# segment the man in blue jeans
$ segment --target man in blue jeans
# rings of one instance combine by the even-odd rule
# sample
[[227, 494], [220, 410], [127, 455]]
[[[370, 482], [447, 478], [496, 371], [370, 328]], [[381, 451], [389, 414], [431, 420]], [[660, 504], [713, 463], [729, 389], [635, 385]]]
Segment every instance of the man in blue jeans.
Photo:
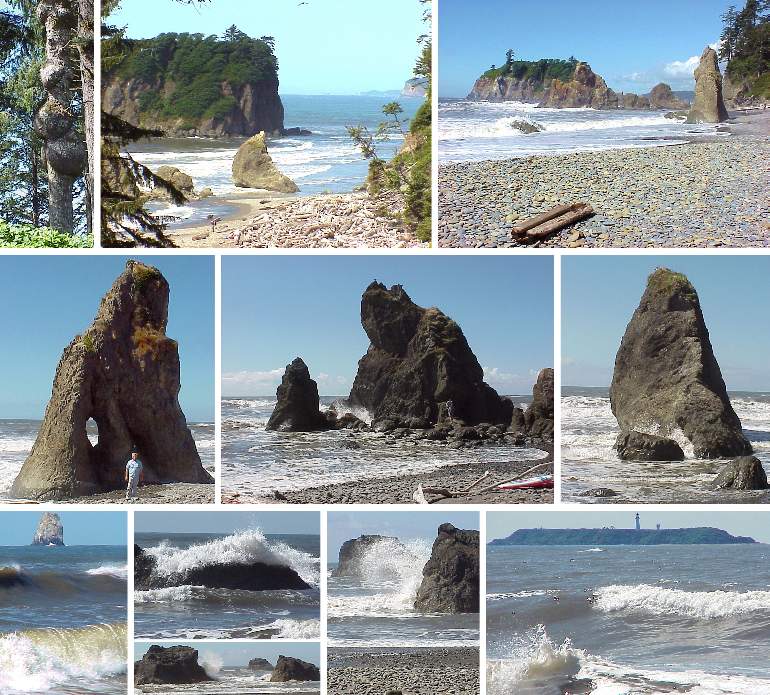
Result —
[[126, 500], [137, 498], [137, 489], [140, 482], [144, 480], [143, 470], [143, 466], [141, 462], [138, 458], [138, 452], [134, 451], [131, 455], [131, 459], [126, 463], [125, 480], [127, 484], [126, 496]]

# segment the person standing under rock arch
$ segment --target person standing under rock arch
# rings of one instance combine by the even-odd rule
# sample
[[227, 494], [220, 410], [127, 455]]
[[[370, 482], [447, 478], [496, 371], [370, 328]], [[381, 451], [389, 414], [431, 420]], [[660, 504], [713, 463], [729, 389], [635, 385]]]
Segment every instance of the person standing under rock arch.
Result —
[[126, 500], [137, 499], [138, 495], [137, 491], [139, 483], [144, 481], [143, 465], [138, 456], [138, 452], [133, 451], [131, 455], [131, 459], [126, 463], [125, 480], [127, 484], [126, 496]]

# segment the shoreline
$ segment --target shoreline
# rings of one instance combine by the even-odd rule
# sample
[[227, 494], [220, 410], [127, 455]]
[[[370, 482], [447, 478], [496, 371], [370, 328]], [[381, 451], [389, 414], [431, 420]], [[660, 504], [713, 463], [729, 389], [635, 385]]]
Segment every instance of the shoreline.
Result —
[[217, 203], [234, 207], [235, 211], [222, 217], [212, 233], [210, 223], [204, 220], [181, 227], [166, 230], [166, 236], [181, 248], [411, 248], [429, 247], [429, 242], [420, 242], [400, 220], [404, 200], [399, 193], [388, 193], [375, 197], [363, 191], [354, 191], [345, 193], [291, 196], [266, 192], [243, 195], [215, 196], [203, 199], [209, 203]]
[[433, 695], [437, 693], [476, 694], [480, 692], [479, 673], [479, 649], [470, 647], [337, 647], [329, 646], [327, 656], [328, 695], [368, 695], [372, 693], [386, 693], [392, 690], [407, 695]]
[[[424, 487], [449, 487], [460, 490], [467, 488], [488, 470], [491, 475], [489, 484], [507, 477], [513, 477], [540, 463], [553, 462], [553, 448], [547, 456], [536, 460], [495, 463], [473, 462], [439, 468], [428, 472], [399, 476], [384, 477], [311, 487], [300, 490], [280, 493], [284, 499], [277, 499], [268, 492], [264, 496], [245, 498], [239, 493], [222, 488], [222, 504], [266, 503], [284, 504], [415, 504], [412, 496], [420, 483]], [[551, 504], [554, 498], [553, 489], [531, 489], [500, 492], [468, 493], [456, 498], [441, 499], [431, 505], [442, 504]]]
[[[626, 247], [643, 248], [692, 247], [770, 247], [770, 222], [767, 218], [770, 145], [770, 111], [736, 114], [721, 126], [731, 135], [682, 137], [683, 144], [579, 152], [568, 154], [546, 154], [517, 158], [439, 164], [439, 246], [457, 248], [533, 247], [538, 248]], [[510, 232], [514, 224], [559, 204], [584, 201], [594, 206], [595, 216], [529, 245], [512, 240]]]

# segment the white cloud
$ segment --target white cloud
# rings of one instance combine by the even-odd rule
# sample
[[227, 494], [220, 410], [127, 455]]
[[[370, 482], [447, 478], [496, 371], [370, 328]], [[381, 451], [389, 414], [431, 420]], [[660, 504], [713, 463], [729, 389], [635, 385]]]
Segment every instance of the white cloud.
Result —
[[[228, 395], [244, 395], [248, 394], [267, 395], [274, 393], [282, 378], [286, 368], [278, 368], [273, 370], [255, 371], [244, 371], [225, 373], [222, 376], [223, 391]], [[346, 376], [334, 376], [322, 372], [317, 375], [311, 375], [316, 381], [322, 394], [327, 393], [331, 395], [341, 395], [341, 388], [350, 383]]]
[[484, 376], [484, 380], [499, 392], [515, 394], [520, 393], [528, 393], [531, 389], [536, 380], [538, 371], [530, 369], [526, 376], [502, 371], [497, 367], [482, 367]]
[[[682, 79], [693, 78], [693, 74], [700, 61], [700, 55], [693, 56], [683, 61], [672, 61], [664, 66], [663, 71], [665, 75], [673, 79]], [[722, 42], [718, 41], [708, 45], [714, 50], [718, 51]]]

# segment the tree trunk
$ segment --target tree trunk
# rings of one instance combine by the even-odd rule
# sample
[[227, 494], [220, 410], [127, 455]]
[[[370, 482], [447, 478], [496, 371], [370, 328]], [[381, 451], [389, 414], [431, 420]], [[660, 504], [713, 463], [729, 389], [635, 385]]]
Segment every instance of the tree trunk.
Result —
[[77, 17], [70, 0], [39, 0], [37, 7], [37, 17], [45, 28], [46, 42], [46, 56], [40, 71], [41, 80], [48, 97], [35, 118], [35, 128], [44, 141], [44, 153], [48, 171], [49, 187], [49, 226], [67, 233], [73, 233], [74, 221], [72, 197], [74, 180], [82, 174], [86, 156], [86, 147], [77, 131], [77, 120], [72, 109], [72, 98], [74, 67], [74, 52], [72, 45], [77, 24]]
[[87, 154], [87, 168], [86, 175], [88, 223], [88, 230], [92, 232], [94, 152], [94, 0], [78, 0], [78, 27], [77, 31], [79, 40], [78, 48], [80, 59], [80, 68], [84, 109], [84, 125]]
[[36, 227], [40, 226], [40, 196], [39, 189], [38, 152], [33, 142], [30, 146], [31, 192], [32, 218], [32, 224]]

